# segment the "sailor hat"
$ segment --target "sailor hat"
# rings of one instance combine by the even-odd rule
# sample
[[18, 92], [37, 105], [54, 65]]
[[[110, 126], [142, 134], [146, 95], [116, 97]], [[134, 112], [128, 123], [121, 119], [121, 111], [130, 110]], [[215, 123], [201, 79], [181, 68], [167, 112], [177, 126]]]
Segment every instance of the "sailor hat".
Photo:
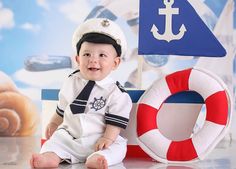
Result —
[[108, 19], [104, 18], [93, 18], [87, 20], [78, 27], [75, 31], [72, 38], [72, 46], [75, 51], [77, 50], [76, 45], [77, 47], [77, 44], [83, 36], [84, 35], [90, 33], [96, 33], [103, 34], [110, 37], [110, 38], [114, 39], [114, 40], [117, 44], [121, 46], [121, 56], [122, 58], [125, 54], [127, 50], [127, 42], [124, 34], [120, 27], [114, 22]]

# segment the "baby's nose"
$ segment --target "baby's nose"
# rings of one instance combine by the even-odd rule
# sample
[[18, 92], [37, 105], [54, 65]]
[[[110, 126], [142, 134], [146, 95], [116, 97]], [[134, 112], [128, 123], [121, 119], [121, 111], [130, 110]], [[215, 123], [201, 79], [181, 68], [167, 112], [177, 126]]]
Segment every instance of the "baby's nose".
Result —
[[89, 60], [90, 62], [94, 63], [98, 62], [98, 57], [94, 56], [91, 56]]

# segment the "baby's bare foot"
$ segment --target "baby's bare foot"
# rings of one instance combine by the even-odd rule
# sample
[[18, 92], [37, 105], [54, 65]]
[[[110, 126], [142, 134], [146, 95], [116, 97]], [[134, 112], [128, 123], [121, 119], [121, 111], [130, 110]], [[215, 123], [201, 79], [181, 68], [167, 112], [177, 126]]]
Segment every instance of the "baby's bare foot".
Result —
[[31, 169], [32, 168], [53, 168], [58, 167], [59, 164], [61, 159], [54, 153], [50, 153], [52, 152], [48, 153], [38, 154], [33, 154], [30, 160]]
[[96, 169], [108, 169], [108, 166], [107, 161], [104, 156], [96, 154], [92, 156], [88, 159], [87, 160], [85, 165], [87, 166], [85, 167]]

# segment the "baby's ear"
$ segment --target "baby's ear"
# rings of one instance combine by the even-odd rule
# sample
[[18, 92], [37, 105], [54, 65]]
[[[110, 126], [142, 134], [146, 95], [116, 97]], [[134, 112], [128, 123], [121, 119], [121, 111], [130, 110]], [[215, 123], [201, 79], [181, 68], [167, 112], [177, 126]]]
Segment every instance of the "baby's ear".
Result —
[[114, 60], [114, 69], [116, 69], [119, 65], [121, 61], [121, 59], [118, 55]]
[[75, 58], [76, 61], [79, 65], [79, 55], [76, 55]]

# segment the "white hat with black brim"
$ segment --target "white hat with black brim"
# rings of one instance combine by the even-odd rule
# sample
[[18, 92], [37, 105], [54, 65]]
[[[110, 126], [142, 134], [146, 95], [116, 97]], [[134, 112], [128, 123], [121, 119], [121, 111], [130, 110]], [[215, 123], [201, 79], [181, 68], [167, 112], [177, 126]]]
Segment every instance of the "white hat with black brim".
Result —
[[105, 35], [113, 39], [117, 44], [121, 46], [121, 57], [125, 57], [124, 56], [127, 50], [127, 42], [124, 34], [121, 28], [114, 22], [108, 19], [104, 18], [93, 18], [87, 20], [78, 27], [75, 31], [73, 35], [72, 42], [72, 46], [75, 51], [77, 51], [77, 44], [85, 34], [92, 33], [97, 33]]

